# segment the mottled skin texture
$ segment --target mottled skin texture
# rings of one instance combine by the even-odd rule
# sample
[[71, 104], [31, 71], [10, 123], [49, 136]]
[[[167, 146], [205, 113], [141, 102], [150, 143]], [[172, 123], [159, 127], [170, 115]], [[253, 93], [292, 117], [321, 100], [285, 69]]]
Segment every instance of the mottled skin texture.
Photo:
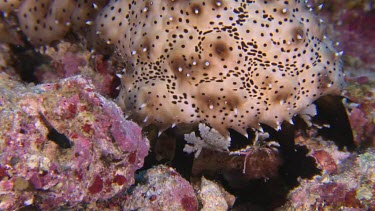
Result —
[[329, 39], [325, 38], [319, 19], [300, 0], [270, 1], [261, 0], [251, 1], [196, 0], [112, 1], [103, 0], [95, 1], [71, 0], [65, 1], [33, 0], [0, 1], [0, 11], [15, 14], [18, 18], [21, 30], [34, 45], [46, 44], [63, 38], [69, 30], [82, 34], [94, 45], [100, 46], [101, 39], [115, 46], [126, 66], [126, 72], [122, 78], [122, 88], [118, 102], [132, 119], [143, 125], [156, 124], [162, 131], [176, 124], [184, 123], [191, 124], [202, 122], [214, 128], [224, 136], [228, 135], [227, 129], [231, 128], [245, 135], [248, 128], [261, 130], [260, 124], [265, 124], [278, 129], [282, 121], [291, 121], [292, 117], [303, 112], [315, 100], [321, 96], [329, 94], [339, 95], [343, 85], [343, 77], [339, 53], [334, 50]]
[[113, 43], [126, 63], [126, 72], [122, 78], [122, 86], [119, 102], [130, 117], [145, 125], [156, 124], [162, 130], [179, 123], [192, 123], [203, 122], [213, 127], [225, 136], [229, 135], [226, 129], [231, 128], [246, 135], [246, 128], [260, 129], [260, 123], [269, 125], [277, 129], [282, 121], [291, 121], [292, 117], [300, 113], [315, 100], [321, 96], [329, 94], [339, 95], [343, 84], [343, 77], [339, 53], [334, 50], [329, 40], [325, 38], [318, 18], [313, 15], [302, 1], [295, 0], [283, 1], [229, 1], [213, 0], [199, 1], [156, 0], [152, 1], [111, 1], [99, 15], [97, 22], [99, 35], [109, 43]]
[[91, 23], [97, 14], [104, 5], [107, 4], [108, 0], [67, 0], [61, 1], [57, 0], [53, 1], [49, 0], [4, 0], [0, 2], [0, 11], [7, 15], [12, 14], [17, 15], [21, 31], [26, 35], [28, 40], [35, 45], [39, 45], [48, 44], [54, 41], [63, 39], [69, 30], [72, 30], [76, 33], [82, 33], [86, 34], [90, 29]]

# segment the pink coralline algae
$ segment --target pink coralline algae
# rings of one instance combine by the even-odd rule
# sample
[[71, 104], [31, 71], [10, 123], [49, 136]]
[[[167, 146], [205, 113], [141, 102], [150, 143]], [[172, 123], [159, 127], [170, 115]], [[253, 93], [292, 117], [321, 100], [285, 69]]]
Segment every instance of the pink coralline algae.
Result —
[[192, 186], [173, 169], [164, 165], [160, 165], [148, 170], [143, 177], [141, 182], [135, 188], [124, 203], [124, 210], [178, 210], [193, 211], [198, 210], [198, 202], [193, 189]]
[[94, 202], [99, 199], [106, 200], [127, 188], [134, 183], [134, 172], [143, 166], [143, 159], [147, 155], [149, 147], [148, 140], [142, 137], [140, 128], [134, 123], [123, 118], [123, 113], [117, 105], [98, 94], [88, 79], [79, 76], [65, 79], [60, 82], [27, 87], [10, 79], [5, 73], [0, 73], [0, 80], [0, 176], [0, 210], [14, 210], [30, 205], [45, 210], [60, 207], [74, 208], [80, 203], [87, 203]]
[[374, 151], [370, 150], [362, 154], [354, 154], [346, 159], [342, 159], [342, 163], [338, 164], [336, 173], [325, 172], [320, 176], [316, 176], [310, 180], [302, 180], [300, 186], [289, 193], [289, 201], [279, 210], [362, 210], [375, 210], [375, 185], [374, 181], [375, 173], [375, 157]]
[[56, 82], [61, 79], [78, 75], [83, 75], [90, 78], [98, 93], [105, 96], [110, 96], [112, 97], [117, 96], [118, 91], [115, 89], [120, 83], [119, 79], [115, 74], [115, 69], [112, 65], [112, 62], [104, 59], [102, 55], [93, 53], [78, 45], [67, 42], [62, 42], [57, 45], [57, 48], [49, 47], [41, 48], [40, 53], [46, 56], [51, 60], [48, 64], [44, 64], [36, 68], [35, 75], [39, 83], [47, 83]]

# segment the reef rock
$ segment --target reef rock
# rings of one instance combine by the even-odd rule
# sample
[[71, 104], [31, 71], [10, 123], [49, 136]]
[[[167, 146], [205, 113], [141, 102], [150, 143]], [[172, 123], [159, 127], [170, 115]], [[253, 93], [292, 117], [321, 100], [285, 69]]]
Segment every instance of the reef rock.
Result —
[[352, 154], [350, 158], [343, 160], [338, 166], [338, 170], [334, 173], [325, 171], [322, 176], [316, 176], [310, 180], [302, 180], [300, 186], [290, 192], [287, 203], [281, 208], [276, 210], [336, 210], [375, 210], [375, 186], [374, 182], [375, 170], [375, 155], [373, 149], [360, 154]]
[[127, 188], [134, 183], [134, 172], [142, 166], [144, 158], [148, 152], [149, 146], [148, 139], [142, 138], [141, 130], [135, 123], [124, 119], [121, 109], [115, 104], [96, 93], [91, 83], [86, 79], [79, 76], [65, 79], [60, 82], [27, 87], [11, 78], [4, 73], [0, 73], [0, 210], [15, 210], [27, 206], [32, 206], [39, 209], [48, 210], [56, 208], [71, 208], [76, 206], [80, 203], [91, 203], [99, 199], [106, 200]]
[[160, 165], [146, 171], [140, 180], [138, 185], [134, 189], [124, 203], [123, 210], [139, 210], [137, 209], [146, 210], [180, 210], [193, 211], [198, 210], [198, 202], [192, 186], [172, 168], [162, 165]]

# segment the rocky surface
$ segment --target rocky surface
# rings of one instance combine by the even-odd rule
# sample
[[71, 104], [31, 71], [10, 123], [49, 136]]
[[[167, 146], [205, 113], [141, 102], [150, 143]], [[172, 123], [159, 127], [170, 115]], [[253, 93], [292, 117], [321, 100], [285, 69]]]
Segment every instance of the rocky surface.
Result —
[[127, 188], [134, 183], [134, 174], [136, 170], [142, 167], [144, 158], [148, 152], [148, 140], [142, 137], [140, 128], [134, 123], [123, 118], [123, 113], [117, 105], [95, 92], [94, 87], [87, 78], [78, 76], [65, 79], [57, 83], [48, 83], [36, 86], [31, 85], [25, 86], [19, 82], [14, 80], [5, 73], [0, 73], [0, 80], [0, 128], [0, 209], [5, 210], [19, 209], [26, 206], [31, 206], [46, 210], [58, 207], [74, 207], [78, 204], [94, 202], [99, 199], [108, 199]]

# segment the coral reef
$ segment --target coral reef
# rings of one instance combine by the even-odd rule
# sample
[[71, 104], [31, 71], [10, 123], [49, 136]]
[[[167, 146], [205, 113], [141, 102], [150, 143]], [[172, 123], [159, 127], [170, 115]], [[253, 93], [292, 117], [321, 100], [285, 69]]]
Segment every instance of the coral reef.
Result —
[[375, 79], [370, 79], [364, 83], [360, 83], [356, 80], [352, 80], [348, 82], [348, 85], [345, 90], [345, 96], [349, 99], [346, 103], [348, 106], [349, 118], [352, 129], [354, 134], [355, 142], [358, 146], [375, 146], [375, 113], [374, 109], [375, 105]]
[[41, 54], [48, 57], [51, 60], [47, 63], [37, 67], [34, 73], [38, 83], [46, 83], [57, 82], [61, 79], [77, 75], [82, 75], [90, 78], [98, 93], [105, 96], [115, 97], [119, 93], [116, 89], [120, 84], [119, 78], [116, 75], [116, 71], [111, 62], [104, 58], [104, 56], [100, 54], [95, 54], [89, 51], [78, 44], [73, 44], [69, 42], [60, 42], [56, 48], [47, 46], [48, 47], [42, 47], [38, 49]]
[[198, 210], [198, 202], [194, 190], [190, 184], [173, 169], [164, 165], [160, 165], [148, 170], [142, 176], [140, 183], [133, 189], [131, 195], [129, 195], [123, 205], [123, 209], [128, 210], [135, 210], [139, 209], [150, 210], [180, 210], [193, 211]]
[[[161, 1], [72, 0], [62, 1], [40, 0], [7, 0], [0, 3], [0, 210], [33, 209], [117, 210], [146, 209], [173, 210], [309, 210], [375, 210], [374, 158], [375, 134], [374, 60], [375, 0], [323, 0], [225, 1], [217, 0]], [[125, 119], [124, 114], [142, 126]], [[114, 102], [119, 104], [123, 111]]]
[[[337, 171], [333, 172], [327, 171], [323, 175], [314, 177], [312, 180], [302, 180], [300, 186], [294, 190], [289, 195], [289, 200], [281, 210], [317, 210], [321, 209], [328, 210], [348, 209], [365, 210], [371, 210], [375, 209], [375, 186], [374, 182], [375, 170], [375, 153], [371, 150], [361, 154], [352, 154], [348, 159], [336, 159], [342, 161], [341, 163], [337, 163]], [[315, 157], [319, 160], [318, 156]]]
[[95, 92], [92, 84], [86, 79], [82, 77], [67, 78], [57, 83], [48, 83], [37, 86], [26, 86], [14, 80], [4, 73], [0, 73], [0, 80], [0, 138], [0, 193], [0, 210], [13, 210], [28, 206], [33, 206], [47, 210], [58, 207], [75, 207], [79, 203], [87, 203], [94, 202], [99, 199], [107, 199], [124, 190], [134, 183], [134, 172], [143, 166], [143, 160], [148, 152], [148, 140], [142, 137], [140, 128], [134, 123], [123, 118], [123, 114], [119, 107]]

